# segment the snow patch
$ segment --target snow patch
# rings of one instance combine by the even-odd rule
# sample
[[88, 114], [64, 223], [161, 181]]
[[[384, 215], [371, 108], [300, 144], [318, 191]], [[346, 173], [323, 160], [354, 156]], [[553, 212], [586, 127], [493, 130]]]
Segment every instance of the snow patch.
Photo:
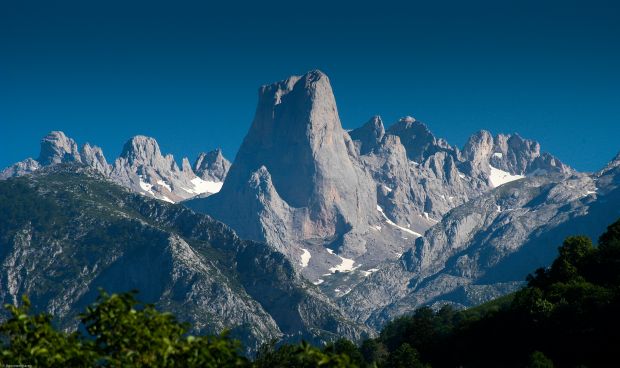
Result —
[[311, 257], [311, 253], [306, 249], [302, 248], [300, 249], [304, 252], [303, 253], [301, 256], [301, 260], [300, 265], [304, 268], [308, 266]]
[[492, 156], [497, 157], [501, 159], [503, 157], [503, 153], [502, 153], [497, 152], [492, 154], [494, 155]]
[[[429, 214], [427, 212], [423, 212], [423, 216], [421, 215], [419, 215], [427, 220], [431, 221], [436, 223], [440, 221], [433, 218], [431, 218]], [[410, 227], [409, 225], [408, 227]]]
[[354, 269], [353, 264], [356, 262], [352, 259], [349, 259], [341, 256], [337, 256], [341, 259], [341, 263], [338, 265], [329, 269], [331, 273], [333, 273], [337, 271], [342, 272], [349, 272], [353, 270]]
[[139, 184], [142, 189], [146, 192], [154, 196], [154, 194], [152, 190], [152, 186], [154, 185], [144, 182], [140, 177], [140, 182]]
[[513, 175], [508, 172], [498, 169], [492, 166], [489, 166], [491, 171], [489, 179], [492, 186], [494, 187], [498, 187], [506, 183], [525, 178], [525, 176], [521, 175]]
[[198, 177], [195, 178], [190, 181], [195, 187], [190, 189], [182, 188], [187, 192], [195, 194], [212, 193], [216, 193], [220, 191], [222, 187], [223, 182], [206, 181]]
[[155, 197], [158, 199], [171, 203], [175, 203], [175, 202], [166, 196], [164, 195], [163, 195], [159, 197]]
[[166, 182], [162, 180], [158, 180], [157, 183], [159, 185], [165, 187], [168, 191], [172, 192], [171, 186], [166, 183]]
[[378, 204], [377, 206], [377, 210], [381, 213], [387, 224], [388, 224], [401, 230], [413, 235], [417, 237], [421, 237], [422, 235], [409, 229], [398, 225], [389, 219], [382, 209]]
[[370, 275], [374, 272], [375, 272], [379, 270], [378, 268], [374, 268], [367, 270], [363, 270], [359, 271], [363, 274], [364, 277], [368, 277]]
[[333, 290], [335, 292], [337, 297], [341, 297], [347, 294], [352, 290], [351, 288], [347, 288], [343, 290], [337, 288]]
[[383, 185], [383, 187], [387, 192], [391, 192], [394, 190], [390, 188], [385, 185]]
[[312, 283], [315, 285], [319, 285], [323, 283], [325, 281], [322, 279], [316, 279], [318, 280]]
[[587, 190], [585, 194], [582, 195], [582, 198], [592, 195], [595, 195], [598, 189], [599, 188], [595, 188], [594, 191], [590, 190]]

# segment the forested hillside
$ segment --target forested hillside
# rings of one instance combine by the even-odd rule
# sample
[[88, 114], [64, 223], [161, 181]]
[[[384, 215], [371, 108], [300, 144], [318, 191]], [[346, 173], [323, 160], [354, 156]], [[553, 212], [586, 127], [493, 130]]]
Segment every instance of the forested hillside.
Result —
[[620, 342], [620, 224], [618, 220], [601, 236], [596, 247], [587, 237], [575, 236], [567, 238], [559, 249], [559, 254], [549, 269], [539, 269], [528, 277], [528, 285], [517, 292], [469, 310], [457, 311], [448, 305], [436, 311], [429, 308], [418, 309], [413, 315], [401, 317], [388, 324], [376, 339], [367, 339], [359, 347], [345, 339], [319, 347], [314, 347], [304, 342], [297, 345], [283, 345], [265, 344], [252, 359], [243, 356], [241, 345], [224, 334], [216, 336], [194, 336], [187, 334], [191, 327], [178, 321], [172, 314], [159, 312], [151, 305], [138, 302], [133, 293], [107, 295], [105, 291], [79, 318], [83, 327], [71, 335], [54, 328], [49, 315], [29, 315], [29, 301], [25, 296], [20, 306], [6, 305], [11, 317], [0, 326], [2, 346], [1, 364], [31, 364], [35, 366], [72, 366], [253, 367], [484, 367], [578, 367], [614, 366], [617, 361], [617, 348]]

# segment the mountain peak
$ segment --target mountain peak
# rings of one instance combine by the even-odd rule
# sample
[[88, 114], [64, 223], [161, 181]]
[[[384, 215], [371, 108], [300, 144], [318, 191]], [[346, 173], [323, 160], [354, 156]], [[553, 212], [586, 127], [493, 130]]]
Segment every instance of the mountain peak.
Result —
[[572, 169], [550, 154], [541, 152], [540, 144], [536, 141], [523, 138], [517, 134], [499, 134], [494, 137], [487, 130], [482, 130], [469, 137], [463, 149], [463, 158], [469, 162], [466, 171], [477, 170], [487, 173], [491, 167], [516, 175], [525, 175], [551, 172], [570, 173]]
[[203, 180], [219, 182], [223, 182], [230, 168], [230, 162], [223, 156], [221, 148], [217, 148], [206, 153], [200, 153], [193, 166], [195, 174]]
[[376, 147], [383, 138], [385, 134], [385, 129], [381, 117], [377, 115], [372, 118], [362, 126], [349, 132], [350, 137], [354, 140], [358, 142], [360, 154], [366, 154]]
[[614, 158], [597, 174], [601, 175], [604, 174], [618, 167], [620, 167], [620, 152], [618, 152]]
[[427, 126], [423, 123], [410, 116], [405, 116], [391, 126], [386, 133], [398, 136], [407, 152], [407, 157], [411, 160], [417, 162], [422, 162], [431, 155], [440, 151], [447, 151], [452, 152], [455, 150], [443, 140], [438, 140], [432, 133]]
[[47, 165], [65, 162], [81, 162], [81, 160], [77, 144], [74, 140], [68, 137], [61, 131], [50, 131], [41, 141], [41, 148], [39, 157], [37, 161], [43, 165]]
[[422, 123], [417, 121], [414, 117], [410, 116], [405, 116], [399, 119], [399, 123], [409, 124], [413, 124], [413, 123], [417, 122], [422, 125], [425, 125]]
[[[206, 212], [230, 225], [243, 237], [270, 241], [277, 238], [283, 227], [288, 229], [294, 241], [313, 238], [332, 237], [342, 228], [359, 226], [367, 232], [367, 228], [360, 225], [370, 216], [376, 216], [376, 186], [368, 175], [350, 156], [350, 137], [342, 128], [330, 82], [326, 75], [319, 71], [311, 71], [300, 77], [294, 76], [282, 81], [261, 87], [257, 109], [253, 123], [241, 146], [220, 193], [204, 199]], [[256, 172], [261, 172], [263, 165], [270, 175], [276, 197], [264, 197], [260, 205], [263, 210], [248, 207], [246, 198], [240, 193], [253, 193], [248, 186]], [[257, 224], [263, 228], [263, 232], [251, 233], [246, 229], [255, 228]], [[296, 251], [289, 242], [280, 246], [291, 248], [287, 251], [294, 255]]]
[[131, 165], [135, 162], [149, 163], [151, 164], [162, 157], [158, 143], [154, 138], [141, 135], [137, 135], [128, 140], [123, 147], [120, 157], [122, 158], [126, 158]]

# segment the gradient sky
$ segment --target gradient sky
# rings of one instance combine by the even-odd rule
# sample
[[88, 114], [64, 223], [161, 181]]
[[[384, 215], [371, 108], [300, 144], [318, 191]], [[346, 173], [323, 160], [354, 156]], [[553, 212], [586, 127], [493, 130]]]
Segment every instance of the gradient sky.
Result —
[[338, 5], [338, 1], [285, 1], [225, 2], [145, 1], [50, 1], [6, 0], [0, 2], [0, 167], [38, 154], [39, 139], [51, 130], [62, 130], [81, 144], [88, 142], [101, 146], [110, 162], [119, 155], [124, 141], [136, 134], [155, 136], [164, 152], [193, 159], [200, 152], [220, 146], [231, 161], [253, 119], [258, 86], [318, 68], [330, 75], [344, 128], [355, 128], [377, 113], [389, 125], [402, 116], [411, 115], [427, 123], [433, 133], [460, 147], [471, 133], [481, 129], [508, 133], [515, 132], [541, 142], [543, 148], [579, 170], [597, 170], [620, 150], [620, 6], [618, 1], [422, 1], [393, 2], [386, 0]]

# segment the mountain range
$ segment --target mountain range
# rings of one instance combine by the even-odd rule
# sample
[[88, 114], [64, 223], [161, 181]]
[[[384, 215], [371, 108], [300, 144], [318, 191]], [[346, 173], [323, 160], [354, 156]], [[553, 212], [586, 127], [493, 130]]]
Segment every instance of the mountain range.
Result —
[[100, 147], [85, 143], [80, 150], [77, 143], [60, 131], [52, 131], [41, 140], [40, 152], [37, 159], [28, 158], [12, 165], [0, 172], [0, 180], [32, 173], [41, 168], [63, 163], [74, 163], [88, 166], [115, 182], [136, 192], [158, 199], [173, 203], [199, 195], [208, 195], [219, 191], [231, 163], [224, 158], [220, 149], [200, 154], [192, 167], [187, 158], [183, 157], [180, 169], [172, 155], [162, 155], [156, 139], [144, 136], [135, 136], [126, 142], [119, 157], [109, 165]]
[[324, 341], [339, 335], [354, 339], [374, 333], [390, 320], [423, 305], [470, 307], [519, 288], [530, 270], [550, 264], [563, 237], [579, 232], [595, 238], [620, 215], [620, 154], [597, 173], [580, 173], [541, 149], [538, 142], [513, 134], [474, 133], [461, 148], [435, 136], [425, 124], [408, 115], [386, 128], [378, 115], [351, 132], [343, 129], [329, 78], [319, 70], [260, 87], [255, 118], [232, 164], [217, 150], [199, 155], [193, 166], [184, 157], [180, 168], [171, 155], [163, 155], [154, 138], [139, 136], [131, 138], [113, 164], [108, 164], [100, 148], [86, 144], [81, 149], [62, 132], [52, 132], [42, 139], [39, 157], [18, 162], [0, 173], [3, 201], [1, 262], [5, 265], [0, 282], [0, 300], [13, 303], [19, 293], [33, 294], [36, 305], [70, 324], [72, 313], [87, 302], [97, 287], [140, 289], [161, 308], [171, 309], [209, 331], [232, 327], [252, 348], [273, 338], [305, 338]]

